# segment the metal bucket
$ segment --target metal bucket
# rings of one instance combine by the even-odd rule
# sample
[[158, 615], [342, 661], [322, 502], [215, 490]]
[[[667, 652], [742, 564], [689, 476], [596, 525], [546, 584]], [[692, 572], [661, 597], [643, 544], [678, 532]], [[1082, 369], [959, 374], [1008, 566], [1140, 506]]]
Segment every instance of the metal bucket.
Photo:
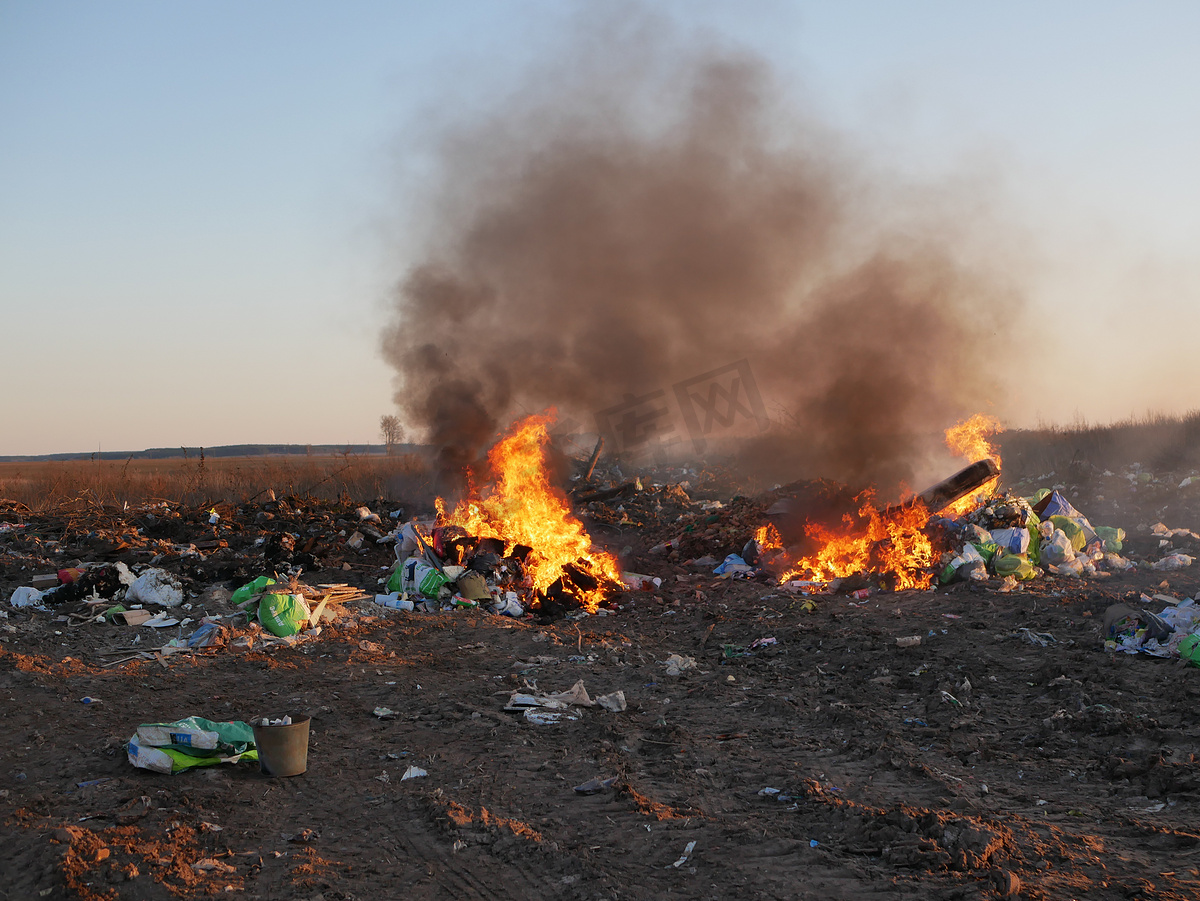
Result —
[[261, 771], [266, 775], [283, 777], [299, 775], [306, 771], [310, 716], [304, 715], [292, 718], [290, 725], [261, 725], [261, 718], [254, 721], [253, 729]]

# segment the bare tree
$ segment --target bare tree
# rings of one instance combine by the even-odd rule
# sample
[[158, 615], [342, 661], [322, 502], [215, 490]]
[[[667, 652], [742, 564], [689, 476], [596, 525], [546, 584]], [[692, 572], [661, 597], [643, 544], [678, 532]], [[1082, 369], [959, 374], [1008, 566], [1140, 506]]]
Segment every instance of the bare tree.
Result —
[[391, 455], [394, 451], [394, 447], [403, 440], [403, 428], [397, 416], [388, 414], [380, 417], [380, 433], [383, 439], [387, 454]]

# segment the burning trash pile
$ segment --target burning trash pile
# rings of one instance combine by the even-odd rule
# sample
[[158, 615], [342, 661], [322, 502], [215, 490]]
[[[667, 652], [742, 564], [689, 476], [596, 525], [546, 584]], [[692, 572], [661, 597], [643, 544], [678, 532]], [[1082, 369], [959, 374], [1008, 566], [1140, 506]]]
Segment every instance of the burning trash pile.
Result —
[[[1093, 525], [1058, 489], [1044, 488], [1027, 497], [999, 492], [1000, 457], [987, 439], [1001, 430], [998, 421], [980, 414], [946, 431], [947, 447], [975, 462], [946, 480], [897, 505], [880, 506], [871, 490], [852, 496], [845, 487], [810, 482], [804, 490], [778, 500], [764, 511], [767, 524], [759, 526], [740, 554], [730, 554], [713, 569], [714, 576], [762, 578], [804, 593], [848, 592], [861, 598], [876, 590], [924, 589], [956, 582], [1000, 581], [1000, 590], [1011, 590], [1016, 584], [1045, 576], [1102, 579], [1138, 568], [1165, 571], [1189, 567], [1195, 558], [1172, 550], [1168, 540], [1159, 544], [1169, 551], [1156, 560], [1137, 563], [1122, 554], [1127, 536], [1123, 528]], [[1178, 538], [1185, 530], [1171, 530], [1158, 523], [1153, 530], [1156, 537]], [[678, 541], [658, 545], [655, 552], [680, 546]]]
[[615, 558], [594, 546], [582, 523], [572, 514], [567, 498], [550, 484], [546, 455], [551, 414], [530, 416], [515, 425], [487, 454], [492, 481], [482, 493], [473, 490], [450, 511], [439, 497], [434, 523], [407, 522], [398, 532], [396, 548], [397, 566], [387, 584], [390, 593], [375, 598], [382, 605], [411, 611], [483, 606], [501, 615], [519, 616], [529, 609], [552, 615], [572, 610], [598, 611], [606, 593], [623, 587]]

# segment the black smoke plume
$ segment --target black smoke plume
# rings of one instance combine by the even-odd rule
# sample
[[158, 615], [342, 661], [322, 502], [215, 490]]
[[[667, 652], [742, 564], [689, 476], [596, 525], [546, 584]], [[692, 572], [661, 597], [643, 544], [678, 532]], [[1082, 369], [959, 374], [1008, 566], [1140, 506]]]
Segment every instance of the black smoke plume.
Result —
[[924, 443], [956, 419], [989, 406], [996, 387], [979, 357], [984, 340], [998, 341], [1005, 325], [983, 311], [1011, 301], [1009, 289], [971, 264], [963, 229], [939, 216], [907, 215], [888, 197], [923, 206], [919, 192], [892, 191], [849, 144], [788, 99], [767, 63], [753, 55], [663, 36], [659, 28], [609, 23], [572, 42], [570, 51], [485, 115], [444, 129], [437, 144], [438, 172], [419, 227], [429, 237], [421, 257], [400, 281], [383, 347], [398, 374], [396, 398], [410, 426], [425, 429], [449, 473], [469, 464], [512, 416], [552, 406], [585, 423], [600, 409], [738, 359], [748, 358], [776, 426], [749, 446], [744, 461], [773, 479], [822, 476], [890, 488], [911, 477]]

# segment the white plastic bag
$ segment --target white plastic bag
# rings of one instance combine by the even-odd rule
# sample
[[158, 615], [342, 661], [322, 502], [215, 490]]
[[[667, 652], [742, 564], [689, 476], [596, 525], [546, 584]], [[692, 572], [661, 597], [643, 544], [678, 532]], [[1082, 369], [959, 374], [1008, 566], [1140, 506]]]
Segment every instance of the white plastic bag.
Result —
[[1157, 571], [1173, 571], [1191, 566], [1195, 558], [1185, 554], [1179, 553], [1175, 553], [1165, 557], [1153, 564], [1153, 569]]
[[1049, 539], [1042, 544], [1040, 551], [1040, 559], [1045, 563], [1052, 566], [1061, 566], [1075, 560], [1076, 554], [1070, 540], [1061, 529], [1055, 529]]
[[127, 590], [125, 598], [127, 603], [153, 604], [171, 607], [183, 604], [183, 592], [181, 584], [176, 577], [162, 569], [148, 569], [136, 578]]
[[10, 605], [15, 608], [42, 607], [43, 593], [37, 589], [26, 586], [16, 588], [10, 599]]

